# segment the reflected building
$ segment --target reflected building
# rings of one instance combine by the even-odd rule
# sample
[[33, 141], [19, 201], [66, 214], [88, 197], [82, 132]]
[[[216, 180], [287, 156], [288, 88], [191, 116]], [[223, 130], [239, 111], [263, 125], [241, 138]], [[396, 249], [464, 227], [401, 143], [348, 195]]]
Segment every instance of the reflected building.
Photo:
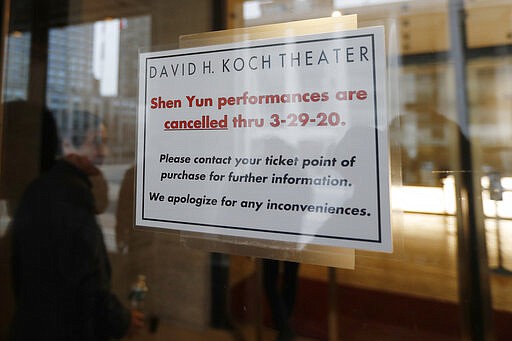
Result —
[[[149, 16], [141, 16], [111, 20], [118, 28], [118, 34], [113, 41], [103, 41], [102, 45], [97, 44], [98, 37], [104, 36], [103, 32], [95, 35], [95, 26], [104, 24], [108, 21], [53, 28], [49, 30], [49, 36], [46, 103], [48, 107], [54, 114], [61, 133], [66, 134], [78, 123], [75, 118], [78, 111], [89, 111], [101, 117], [111, 133], [109, 137], [109, 156], [106, 163], [129, 163], [133, 161], [135, 146], [135, 118], [137, 111], [138, 83], [136, 82], [138, 66], [138, 48], [150, 45], [151, 20]], [[27, 100], [30, 47], [30, 34], [18, 32], [10, 35], [8, 41], [8, 61], [6, 78], [5, 101]], [[105, 63], [107, 69], [116, 68], [114, 87], [106, 94], [102, 93], [102, 75], [95, 72], [98, 64], [102, 64], [105, 57], [105, 45], [118, 44], [118, 52], [114, 57], [114, 62]]]

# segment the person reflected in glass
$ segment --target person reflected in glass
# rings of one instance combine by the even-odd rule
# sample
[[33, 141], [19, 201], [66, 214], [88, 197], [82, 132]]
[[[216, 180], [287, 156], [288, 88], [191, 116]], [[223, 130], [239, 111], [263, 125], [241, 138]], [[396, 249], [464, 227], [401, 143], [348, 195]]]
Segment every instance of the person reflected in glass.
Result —
[[[91, 178], [98, 177], [101, 173], [97, 167], [106, 155], [106, 129], [98, 117], [86, 112], [73, 112], [74, 128], [65, 135], [62, 146], [63, 157], [54, 160], [60, 145], [53, 142], [43, 153], [47, 158], [47, 170], [29, 185], [20, 202], [11, 225], [12, 237], [12, 269], [13, 285], [16, 307], [10, 333], [10, 340], [84, 340], [91, 341], [118, 338], [132, 334], [143, 326], [144, 317], [142, 313], [124, 307], [110, 289], [111, 271], [102, 232], [95, 216], [102, 208], [103, 203], [95, 199]], [[43, 121], [43, 141], [59, 141], [55, 136], [57, 132], [51, 113], [45, 113]]]

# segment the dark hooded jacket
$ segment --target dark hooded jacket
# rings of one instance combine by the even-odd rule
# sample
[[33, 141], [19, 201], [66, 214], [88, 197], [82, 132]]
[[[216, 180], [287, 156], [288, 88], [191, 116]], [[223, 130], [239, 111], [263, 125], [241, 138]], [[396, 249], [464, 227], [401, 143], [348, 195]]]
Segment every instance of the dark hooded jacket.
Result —
[[102, 233], [96, 220], [91, 185], [86, 175], [73, 165], [65, 161], [58, 161], [55, 166], [32, 183], [24, 194], [12, 223], [12, 263], [13, 285], [16, 302], [16, 309], [11, 329], [11, 340], [78, 340], [91, 341], [122, 337], [127, 331], [130, 320], [130, 312], [124, 308], [110, 290], [111, 270]]

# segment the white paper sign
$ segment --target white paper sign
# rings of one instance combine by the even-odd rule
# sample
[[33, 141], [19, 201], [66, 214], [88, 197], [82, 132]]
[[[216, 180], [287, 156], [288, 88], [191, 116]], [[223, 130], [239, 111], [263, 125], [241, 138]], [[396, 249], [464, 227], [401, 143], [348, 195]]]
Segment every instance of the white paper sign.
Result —
[[386, 69], [383, 27], [288, 38], [251, 41], [233, 44], [140, 54], [140, 100], [139, 104], [136, 206], [136, 225], [233, 236], [386, 251], [391, 251], [386, 95]]

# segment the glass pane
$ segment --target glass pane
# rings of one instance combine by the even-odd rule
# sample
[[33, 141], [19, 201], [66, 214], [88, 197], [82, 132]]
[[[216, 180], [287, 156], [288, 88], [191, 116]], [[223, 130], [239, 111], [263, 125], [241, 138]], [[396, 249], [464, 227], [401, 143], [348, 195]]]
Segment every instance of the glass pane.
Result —
[[[228, 1], [221, 7], [218, 1], [176, 2], [157, 0], [148, 2], [132, 0], [114, 2], [68, 0], [36, 7], [48, 13], [38, 13], [30, 1], [11, 1], [9, 30], [5, 33], [5, 71], [3, 77], [2, 155], [0, 181], [0, 306], [0, 340], [5, 339], [14, 304], [9, 277], [11, 225], [18, 198], [32, 179], [42, 172], [45, 145], [43, 105], [52, 113], [61, 139], [60, 156], [88, 153], [100, 173], [91, 178], [99, 223], [110, 263], [112, 292], [126, 308], [134, 304], [134, 285], [142, 290], [146, 326], [132, 339], [139, 340], [232, 340], [292, 340], [376, 340], [460, 340], [471, 331], [464, 322], [468, 288], [463, 279], [472, 270], [462, 258], [479, 253], [457, 247], [465, 240], [462, 221], [473, 220], [485, 233], [476, 242], [486, 243], [487, 257], [479, 255], [475, 262], [483, 261], [482, 292], [490, 283], [494, 333], [499, 340], [508, 340], [512, 334], [507, 324], [512, 308], [508, 293], [512, 271], [512, 256], [506, 242], [512, 235], [512, 166], [510, 81], [512, 76], [510, 21], [512, 5], [505, 1], [465, 1], [466, 63], [464, 85], [456, 75], [459, 69], [451, 33], [455, 26], [449, 0], [391, 0], [335, 1], [316, 0]], [[358, 28], [384, 26], [387, 58], [387, 95], [389, 119], [393, 252], [389, 254], [356, 250], [353, 269], [340, 261], [338, 269], [327, 267], [325, 259], [339, 255], [327, 252], [316, 262], [302, 250], [290, 250], [263, 244], [254, 249], [239, 240], [218, 246], [216, 237], [205, 244], [185, 234], [134, 228], [135, 159], [139, 97], [139, 52], [178, 48], [180, 35], [211, 32], [203, 44], [215, 44], [215, 31], [222, 28], [242, 28], [357, 13]], [[469, 133], [463, 137], [458, 99], [461, 87], [466, 87]], [[467, 200], [461, 178], [469, 174], [473, 182], [473, 219], [463, 209]], [[461, 156], [466, 141], [471, 149], [472, 166], [464, 168]], [[48, 40], [41, 39], [41, 29], [47, 30]], [[229, 34], [246, 41], [248, 36]], [[282, 286], [283, 294], [274, 289]], [[217, 25], [224, 18], [224, 27]]]

